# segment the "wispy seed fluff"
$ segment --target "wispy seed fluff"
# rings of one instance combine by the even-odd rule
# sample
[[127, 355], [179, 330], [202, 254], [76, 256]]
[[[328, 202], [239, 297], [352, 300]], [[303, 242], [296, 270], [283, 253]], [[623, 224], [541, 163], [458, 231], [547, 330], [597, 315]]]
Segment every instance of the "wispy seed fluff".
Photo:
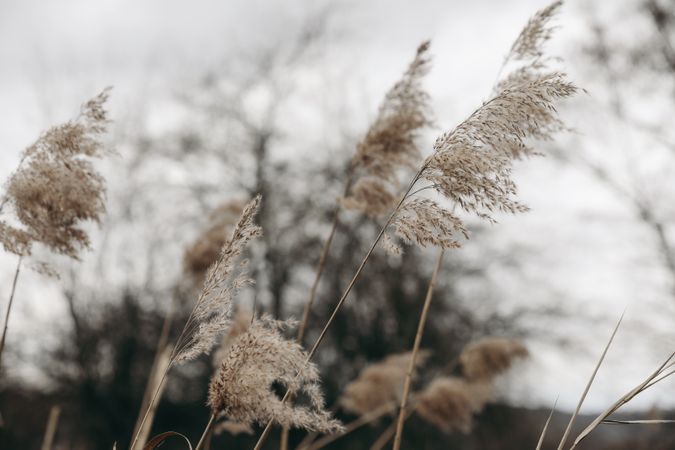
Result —
[[244, 269], [245, 262], [240, 261], [240, 257], [251, 240], [261, 235], [262, 231], [260, 227], [255, 224], [254, 220], [259, 208], [261, 197], [258, 195], [245, 207], [229, 241], [222, 248], [218, 258], [207, 271], [203, 287], [196, 304], [190, 315], [176, 346], [172, 360], [172, 364], [176, 364], [193, 359], [201, 354], [210, 352], [216, 342], [216, 337], [226, 330], [231, 321], [232, 306], [234, 298], [241, 288], [252, 283]]
[[360, 175], [342, 202], [344, 208], [362, 211], [372, 216], [378, 216], [392, 211], [400, 188], [398, 178], [402, 169], [413, 169], [419, 165], [422, 156], [416, 144], [419, 131], [432, 124], [431, 111], [429, 104], [430, 97], [421, 85], [423, 78], [430, 70], [429, 42], [424, 42], [417, 50], [415, 57], [402, 77], [387, 93], [375, 119], [364, 138], [358, 145], [352, 164], [352, 169]]
[[[551, 139], [555, 133], [567, 128], [558, 117], [556, 106], [560, 100], [574, 95], [578, 89], [566, 79], [565, 74], [549, 70], [537, 50], [548, 37], [546, 23], [558, 6], [557, 2], [529, 23], [512, 51], [516, 57], [532, 55], [538, 58], [536, 63], [508, 76], [508, 82], [498, 84], [496, 93], [453, 130], [445, 133], [436, 140], [432, 153], [425, 161], [415, 181], [415, 186], [394, 219], [393, 224], [397, 235], [409, 243], [413, 242], [423, 246], [432, 245], [450, 249], [460, 245], [459, 236], [468, 237], [465, 226], [455, 210], [461, 210], [492, 223], [496, 212], [517, 213], [528, 209], [516, 200], [517, 189], [511, 171], [515, 160], [536, 154], [531, 141]], [[441, 201], [420, 197], [420, 192], [433, 190], [440, 194]]]
[[246, 332], [253, 321], [253, 312], [251, 311], [239, 308], [234, 314], [234, 316], [229, 324], [227, 330], [222, 337], [220, 345], [213, 355], [213, 361], [215, 365], [219, 365], [221, 361], [225, 358], [231, 346], [238, 336]]
[[459, 358], [463, 373], [466, 378], [473, 380], [481, 380], [490, 379], [504, 372], [509, 369], [515, 360], [527, 357], [529, 353], [526, 347], [519, 341], [514, 339], [493, 337], [487, 337], [471, 343], [465, 346]]
[[191, 246], [186, 249], [184, 256], [184, 267], [186, 271], [196, 283], [201, 283], [208, 269], [218, 258], [223, 245], [227, 243], [229, 236], [231, 235], [233, 226], [237, 223], [239, 217], [245, 205], [242, 201], [236, 200], [232, 200], [224, 203], [217, 208], [210, 214], [207, 227]]
[[[279, 330], [289, 324], [265, 317], [255, 321], [244, 334], [240, 335], [232, 344], [217, 373], [212, 379], [209, 388], [208, 403], [214, 415], [221, 415], [244, 425], [263, 424], [272, 421], [282, 426], [295, 427], [327, 433], [337, 432], [342, 429], [340, 422], [334, 419], [324, 408], [324, 400], [319, 383], [320, 379], [317, 367], [312, 363], [307, 363], [307, 354], [295, 340], [285, 339]], [[295, 397], [301, 393], [305, 394], [310, 404], [306, 406], [295, 405], [290, 402], [283, 402], [273, 391], [273, 386], [276, 382], [288, 390]]]
[[[403, 386], [411, 356], [410, 352], [400, 354], [390, 355], [383, 360], [364, 369], [357, 378], [346, 386], [340, 399], [340, 404], [344, 410], [359, 415], [363, 415], [388, 405], [399, 405], [402, 396]], [[429, 351], [420, 351], [416, 358], [416, 366], [418, 367], [424, 364], [430, 355]]]
[[109, 87], [82, 106], [80, 113], [75, 119], [49, 129], [34, 143], [24, 151], [18, 168], [8, 181], [2, 205], [12, 207], [21, 229], [0, 221], [0, 241], [6, 250], [19, 255], [30, 255], [33, 243], [42, 243], [53, 252], [77, 259], [80, 250], [90, 247], [88, 234], [80, 227], [87, 221], [99, 222], [105, 210], [105, 181], [94, 168], [90, 158], [101, 157], [106, 153], [101, 138], [108, 124], [107, 112], [104, 107], [109, 95]]
[[467, 434], [471, 431], [473, 423], [473, 415], [481, 411], [492, 395], [492, 389], [490, 383], [471, 383], [461, 378], [453, 377], [441, 377], [433, 380], [416, 398], [416, 412], [425, 420], [447, 433], [454, 431], [459, 431]]

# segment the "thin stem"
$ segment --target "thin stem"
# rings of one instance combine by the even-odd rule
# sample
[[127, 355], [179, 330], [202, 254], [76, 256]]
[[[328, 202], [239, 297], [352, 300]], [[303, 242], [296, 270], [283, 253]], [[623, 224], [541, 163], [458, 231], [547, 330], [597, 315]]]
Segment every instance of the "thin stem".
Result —
[[[613, 341], [625, 315], [625, 310], [624, 310], [605, 347], [584, 390], [575, 410], [566, 428], [557, 450], [563, 450], [566, 442], [571, 432], [574, 422], [578, 415], [598, 371], [603, 362], [606, 355]], [[574, 448], [574, 444], [573, 446], [570, 448]]]
[[51, 407], [42, 443], [41, 450], [51, 450], [55, 434], [57, 429], [61, 408], [55, 405]]
[[393, 450], [399, 450], [401, 445], [401, 439], [405, 417], [405, 413], [413, 375], [416, 363], [416, 358], [420, 347], [423, 334], [429, 311], [434, 289], [439, 271], [442, 264], [444, 253], [444, 249], [440, 249], [439, 253], [427, 291], [426, 296], [420, 318], [418, 323], [418, 327], [406, 375], [396, 428], [396, 432], [394, 440]]
[[381, 406], [378, 408], [365, 414], [346, 425], [344, 429], [341, 433], [337, 433], [325, 436], [308, 446], [302, 448], [298, 450], [318, 450], [361, 427], [374, 421], [395, 410], [397, 405], [393, 403], [389, 403]]
[[[390, 224], [401, 207], [407, 196], [419, 178], [425, 168], [424, 164], [412, 179], [407, 189], [383, 226], [356, 271], [349, 284], [334, 308], [329, 318], [316, 341], [310, 351], [302, 368], [298, 374], [302, 371], [313, 357], [338, 313], [354, 286], [368, 260]], [[273, 422], [271, 419], [267, 424], [264, 430], [254, 448], [254, 450], [260, 450], [269, 435]], [[287, 390], [281, 402], [288, 400], [291, 392]]]
[[137, 431], [136, 432], [133, 440], [130, 446], [130, 450], [134, 449], [140, 435], [140, 431], [142, 430], [145, 423], [148, 418], [149, 414], [153, 407], [160, 393], [165, 382], [170, 369], [172, 364], [171, 365], [171, 361], [164, 372], [156, 389], [144, 414]]
[[19, 256], [14, 276], [10, 295], [4, 321], [4, 327], [2, 335], [0, 342], [0, 367], [1, 369], [2, 354], [4, 349], [9, 320], [10, 313], [14, 298], [21, 265], [23, 257], [23, 255]]
[[201, 436], [199, 441], [196, 446], [194, 450], [201, 450], [208, 434], [215, 421], [216, 415], [212, 414]]
[[[151, 397], [154, 393], [152, 390], [155, 378], [160, 366], [160, 362], [167, 346], [173, 315], [173, 306], [165, 316], [160, 334], [152, 367], [149, 375], [136, 424], [135, 423], [134, 434], [139, 439], [141, 434], [144, 434], [142, 428], [145, 424], [143, 420], [149, 412], [155, 405], [149, 403]], [[147, 431], [144, 437], [139, 442], [135, 441], [141, 449], [145, 444], [147, 437]], [[136, 447], [132, 446], [132, 450]]]
[[[303, 314], [303, 318], [298, 331], [297, 339], [300, 344], [302, 344], [306, 330], [310, 312], [316, 297], [318, 286], [324, 270], [328, 254], [332, 245], [333, 239], [336, 233], [339, 222], [340, 205], [338, 204], [334, 212], [331, 230], [326, 241], [323, 246], [317, 267], [314, 281], [311, 288], [309, 298], [304, 308]], [[343, 196], [344, 197], [348, 194], [352, 184], [353, 177], [350, 175], [345, 185]]]
[[[394, 436], [396, 428], [396, 423], [392, 423], [379, 437], [373, 444], [370, 448], [370, 450], [380, 450], [386, 446], [390, 439]], [[411, 405], [406, 412], [405, 419], [407, 419], [414, 411], [414, 407]]]

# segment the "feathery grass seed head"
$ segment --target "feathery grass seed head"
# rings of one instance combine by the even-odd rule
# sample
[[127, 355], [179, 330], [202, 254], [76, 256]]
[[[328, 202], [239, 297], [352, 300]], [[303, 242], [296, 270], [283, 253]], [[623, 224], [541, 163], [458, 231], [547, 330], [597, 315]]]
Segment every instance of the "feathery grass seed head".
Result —
[[[235, 421], [248, 425], [255, 423], [263, 424], [271, 420], [280, 425], [327, 433], [339, 431], [342, 425], [324, 409], [324, 400], [319, 383], [320, 379], [316, 365], [307, 361], [307, 354], [295, 340], [285, 339], [279, 330], [289, 324], [264, 317], [255, 321], [245, 333], [236, 338], [223, 361], [217, 374], [212, 378], [209, 388], [209, 397], [208, 402], [213, 414], [222, 414]], [[278, 383], [289, 390], [292, 395], [304, 393], [310, 401], [310, 406], [293, 405], [289, 402], [282, 402], [272, 390], [274, 383]]]

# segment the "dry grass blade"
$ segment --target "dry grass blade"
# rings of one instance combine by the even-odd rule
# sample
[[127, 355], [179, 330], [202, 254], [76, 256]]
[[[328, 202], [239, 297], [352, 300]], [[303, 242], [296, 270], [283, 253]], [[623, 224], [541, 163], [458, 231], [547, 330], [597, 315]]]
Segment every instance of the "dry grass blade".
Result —
[[544, 439], [546, 435], [551, 420], [555, 411], [556, 406], [558, 401], [557, 397], [552, 408], [548, 416], [539, 438], [538, 443], [536, 447], [536, 450], [541, 450], [543, 445]]
[[578, 415], [597, 373], [606, 355], [621, 324], [624, 317], [625, 310], [620, 317], [604, 349], [598, 362], [597, 363], [591, 376], [587, 383], [585, 388], [574, 412], [566, 428], [557, 450], [562, 450], [570, 433], [575, 420]]
[[173, 437], [177, 437], [181, 438], [183, 442], [185, 442], [189, 450], [192, 450], [192, 446], [188, 438], [182, 434], [174, 431], [169, 431], [160, 434], [152, 438], [145, 446], [142, 450], [154, 450], [158, 448], [168, 439]]
[[574, 449], [577, 445], [591, 433], [594, 429], [622, 406], [630, 401], [636, 396], [653, 385], [653, 381], [662, 373], [675, 356], [675, 352], [672, 352], [660, 367], [658, 368], [644, 381], [623, 396], [608, 408], [601, 414], [589, 425], [581, 432], [575, 440], [570, 450]]
[[636, 424], [668, 424], [675, 423], [675, 420], [663, 419], [639, 420], [620, 420], [606, 419], [601, 422], [604, 424], [627, 425]]

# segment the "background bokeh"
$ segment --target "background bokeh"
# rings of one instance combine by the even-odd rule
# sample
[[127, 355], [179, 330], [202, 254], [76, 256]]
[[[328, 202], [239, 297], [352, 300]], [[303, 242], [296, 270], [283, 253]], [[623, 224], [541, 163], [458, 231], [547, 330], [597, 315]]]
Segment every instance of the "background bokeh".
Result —
[[[456, 125], [486, 99], [505, 55], [523, 24], [546, 0], [268, 2], [264, 1], [36, 1], [0, 0], [0, 179], [5, 181], [14, 169], [22, 151], [47, 127], [71, 118], [82, 102], [112, 84], [110, 111], [114, 121], [106, 141], [119, 155], [96, 163], [108, 180], [108, 215], [100, 227], [92, 226], [93, 248], [79, 263], [52, 259], [62, 276], [57, 281], [26, 270], [20, 281], [0, 383], [1, 448], [39, 448], [46, 416], [53, 403], [64, 407], [56, 448], [108, 448], [127, 445], [164, 315], [174, 301], [180, 314], [189, 311], [194, 296], [176, 288], [185, 283], [183, 253], [208, 223], [208, 212], [227, 201], [245, 201], [263, 186], [266, 192], [265, 237], [250, 257], [258, 285], [240, 298], [242, 308], [254, 304], [277, 317], [300, 316], [336, 200], [342, 191], [345, 167], [383, 97], [424, 39], [432, 40], [433, 68], [425, 85], [432, 98], [437, 128], [421, 137], [427, 153], [437, 135]], [[675, 317], [675, 127], [675, 3], [657, 0], [569, 1], [555, 21], [558, 28], [547, 49], [585, 93], [566, 103], [561, 113], [572, 130], [540, 148], [549, 156], [519, 163], [516, 175], [522, 200], [532, 208], [526, 215], [500, 217], [497, 226], [475, 224], [471, 241], [447, 257], [424, 346], [433, 350], [432, 365], [442, 366], [471, 339], [489, 335], [522, 337], [532, 355], [499, 380], [499, 404], [490, 407], [477, 425], [479, 438], [442, 435], [413, 420], [406, 432], [429, 448], [533, 448], [548, 410], [558, 397], [559, 425], [573, 408], [614, 325], [625, 309], [627, 315], [582, 411], [600, 411], [652, 371], [675, 346], [672, 330]], [[422, 299], [434, 261], [434, 252], [410, 249], [399, 260], [376, 254], [318, 357], [330, 403], [367, 362], [410, 348]], [[341, 223], [313, 317], [310, 336], [314, 336], [377, 231], [377, 223], [349, 213]], [[197, 435], [207, 418], [205, 391], [214, 363], [206, 358], [176, 372], [160, 408], [155, 427]], [[672, 448], [673, 428], [645, 428], [634, 434], [621, 427], [605, 427], [592, 448], [605, 448], [638, 435], [645, 448]], [[626, 407], [635, 418], [675, 409], [672, 380], [649, 391]], [[11, 286], [15, 257], [0, 253], [0, 296], [3, 308]], [[368, 448], [378, 429], [369, 429], [334, 448]], [[249, 448], [253, 438], [241, 438], [226, 448]]]

